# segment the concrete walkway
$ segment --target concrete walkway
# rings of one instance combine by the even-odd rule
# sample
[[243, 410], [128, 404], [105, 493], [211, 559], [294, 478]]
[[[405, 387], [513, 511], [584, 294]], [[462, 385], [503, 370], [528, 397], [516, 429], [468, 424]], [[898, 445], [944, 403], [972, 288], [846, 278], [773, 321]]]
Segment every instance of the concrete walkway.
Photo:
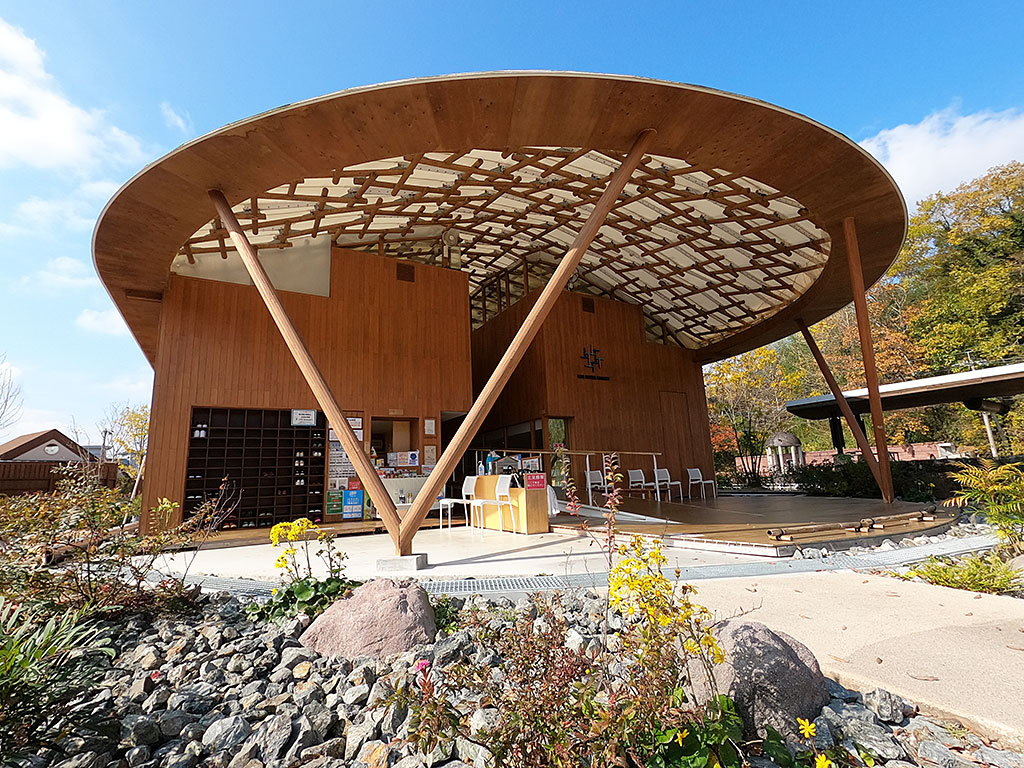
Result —
[[723, 618], [743, 613], [745, 619], [762, 622], [803, 642], [815, 653], [824, 673], [849, 687], [862, 691], [881, 687], [917, 703], [924, 712], [954, 718], [987, 737], [998, 739], [1004, 747], [1024, 749], [1024, 599], [978, 594], [883, 576], [846, 571], [810, 573], [760, 578], [733, 578], [699, 581], [697, 600]]

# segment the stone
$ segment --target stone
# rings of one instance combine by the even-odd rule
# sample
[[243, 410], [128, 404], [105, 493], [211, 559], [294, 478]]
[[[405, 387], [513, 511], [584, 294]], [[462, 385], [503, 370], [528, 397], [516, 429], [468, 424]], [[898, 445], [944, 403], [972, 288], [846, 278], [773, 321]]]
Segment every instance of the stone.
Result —
[[125, 754], [125, 760], [130, 768], [134, 768], [146, 762], [150, 759], [151, 751], [148, 745], [141, 745], [129, 749]]
[[457, 737], [456, 742], [455, 749], [458, 759], [466, 762], [476, 768], [486, 768], [493, 764], [493, 755], [486, 747], [461, 737]]
[[295, 665], [295, 666], [291, 671], [293, 678], [297, 680], [304, 680], [308, 678], [312, 670], [312, 663], [308, 661], [302, 661]]
[[121, 741], [128, 746], [153, 745], [160, 743], [162, 734], [157, 722], [151, 716], [143, 715], [129, 715], [123, 719], [121, 726]]
[[282, 651], [279, 666], [293, 669], [299, 664], [303, 662], [313, 662], [317, 657], [317, 653], [309, 648], [299, 646], [287, 647]]
[[470, 734], [474, 736], [478, 734], [481, 730], [492, 729], [497, 726], [500, 720], [500, 713], [497, 708], [490, 707], [476, 709], [471, 716], [469, 724]]
[[258, 755], [265, 764], [277, 759], [285, 749], [292, 736], [292, 724], [291, 717], [287, 714], [277, 714], [262, 722], [246, 743], [254, 742], [257, 751], [254, 756]]
[[847, 720], [837, 729], [841, 731], [845, 744], [852, 742], [869, 751], [878, 758], [886, 761], [904, 758], [906, 753], [902, 746], [897, 742], [889, 729], [868, 720], [855, 717]]
[[127, 695], [128, 699], [133, 702], [140, 703], [144, 701], [153, 689], [155, 683], [149, 674], [134, 680], [129, 688]]
[[93, 751], [85, 751], [56, 764], [55, 768], [98, 768], [106, 762], [102, 760], [100, 755]]
[[942, 744], [934, 741], [922, 741], [917, 748], [917, 754], [918, 760], [937, 765], [943, 768], [971, 768], [974, 764], [970, 761], [965, 759]]
[[300, 638], [301, 644], [326, 656], [343, 656], [347, 658], [362, 656], [382, 657], [406, 652], [418, 645], [433, 642], [437, 633], [433, 610], [426, 592], [419, 584], [410, 581], [400, 582], [389, 579], [380, 579], [368, 582], [355, 589], [349, 597], [335, 602], [316, 618]]
[[[765, 735], [765, 726], [771, 726], [785, 737], [794, 740], [798, 739], [797, 717], [814, 720], [829, 701], [824, 679], [814, 654], [805, 646], [786, 634], [774, 631], [761, 623], [730, 619], [722, 624], [717, 633], [726, 661], [716, 666], [714, 673], [718, 691], [731, 697], [743, 719], [745, 732], [748, 738]], [[699, 701], [707, 701], [714, 690], [699, 664], [691, 662], [691, 678], [694, 683], [694, 693]]]
[[345, 737], [344, 759], [351, 760], [357, 756], [365, 743], [376, 738], [378, 731], [378, 727], [376, 723], [368, 719], [361, 723], [352, 725], [349, 727]]
[[864, 694], [863, 700], [866, 707], [876, 714], [879, 720], [886, 723], [899, 724], [903, 722], [909, 714], [913, 714], [915, 709], [901, 698], [883, 689], [877, 688]]
[[829, 695], [832, 699], [839, 699], [845, 702], [857, 702], [862, 700], [862, 696], [859, 692], [848, 689], [837, 682], [829, 678], [825, 678], [826, 689]]
[[297, 761], [301, 752], [317, 743], [319, 739], [308, 718], [304, 715], [293, 721], [290, 742], [290, 746], [283, 759], [286, 764], [292, 764]]
[[322, 757], [338, 758], [343, 757], [345, 748], [345, 738], [339, 737], [330, 739], [306, 748], [301, 753], [299, 757], [303, 764], [315, 758]]
[[197, 716], [181, 710], [171, 709], [162, 711], [158, 717], [158, 723], [162, 736], [168, 739], [178, 737], [181, 733], [184, 727], [196, 721]]
[[168, 698], [167, 705], [168, 709], [180, 709], [193, 714], [201, 715], [205, 714], [216, 705], [218, 694], [217, 688], [206, 682], [198, 682], [180, 688]]
[[234, 749], [248, 738], [251, 732], [251, 728], [247, 720], [241, 716], [233, 716], [218, 720], [209, 726], [202, 737], [202, 744], [212, 753]]
[[995, 768], [1024, 768], [1024, 756], [1011, 752], [995, 749], [987, 745], [982, 744], [972, 756], [975, 761], [984, 763]]
[[445, 667], [457, 661], [470, 652], [473, 646], [472, 639], [468, 631], [461, 630], [438, 642], [434, 647], [434, 659], [433, 663], [435, 667]]
[[350, 686], [342, 695], [343, 702], [348, 705], [358, 705], [366, 703], [368, 699], [370, 691], [370, 687], [366, 684]]

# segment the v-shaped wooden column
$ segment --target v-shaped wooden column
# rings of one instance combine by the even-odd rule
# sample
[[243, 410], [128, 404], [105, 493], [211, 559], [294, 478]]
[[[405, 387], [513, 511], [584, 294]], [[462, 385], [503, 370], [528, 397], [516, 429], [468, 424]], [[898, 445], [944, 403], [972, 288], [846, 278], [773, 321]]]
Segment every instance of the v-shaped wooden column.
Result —
[[646, 129], [639, 134], [626, 158], [608, 181], [607, 187], [529, 313], [459, 428], [415, 498], [409, 511], [402, 521], [399, 548], [399, 555], [410, 554], [413, 537], [439, 494], [503, 389], [576, 269], [634, 171], [639, 165], [657, 133], [654, 129]]
[[256, 249], [252, 246], [222, 192], [215, 189], [208, 192], [217, 212], [272, 318], [320, 406], [334, 430], [354, 467], [355, 471], [378, 511], [398, 551], [401, 521], [394, 503], [343, 414], [331, 390], [290, 318], [258, 258]]

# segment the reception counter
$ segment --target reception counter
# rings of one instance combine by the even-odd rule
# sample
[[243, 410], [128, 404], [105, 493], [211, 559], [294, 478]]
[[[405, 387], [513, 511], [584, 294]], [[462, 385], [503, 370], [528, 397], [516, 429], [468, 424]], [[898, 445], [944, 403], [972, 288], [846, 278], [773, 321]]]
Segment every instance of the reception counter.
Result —
[[[517, 532], [529, 534], [544, 533], [549, 532], [547, 488], [527, 489], [519, 487], [512, 487], [510, 493]], [[483, 508], [483, 525], [486, 529], [512, 531], [512, 523], [507, 505], [500, 510], [497, 505], [485, 504]], [[495, 498], [495, 487], [498, 479], [498, 475], [482, 475], [477, 477], [474, 495], [478, 498], [489, 499]]]

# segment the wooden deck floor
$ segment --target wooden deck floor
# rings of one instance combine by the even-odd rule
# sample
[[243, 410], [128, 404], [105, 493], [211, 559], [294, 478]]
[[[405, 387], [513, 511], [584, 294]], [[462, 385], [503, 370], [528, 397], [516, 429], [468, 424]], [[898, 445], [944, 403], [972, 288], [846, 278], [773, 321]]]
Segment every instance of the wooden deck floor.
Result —
[[[269, 543], [270, 528], [239, 528], [219, 531], [212, 535], [204, 547], [209, 548], [244, 546]], [[334, 531], [338, 536], [363, 534], [387, 533], [382, 520], [333, 522], [321, 525], [324, 530]], [[436, 517], [427, 517], [421, 525], [421, 529], [440, 527], [440, 519]], [[458, 527], [465, 525], [464, 517], [455, 513], [452, 517], [453, 526]]]
[[[934, 521], [883, 523], [884, 527], [865, 533], [837, 529], [807, 533], [798, 532], [801, 525], [857, 522], [865, 518], [878, 518], [920, 511], [925, 504], [898, 502], [888, 505], [880, 500], [814, 497], [780, 494], [723, 496], [714, 500], [672, 502], [627, 498], [623, 500], [622, 511], [657, 519], [652, 521], [618, 520], [620, 531], [657, 535], [685, 536], [700, 539], [777, 547], [834, 542], [851, 542], [869, 537], [914, 534], [947, 525], [953, 518], [939, 510]], [[563, 513], [551, 520], [553, 528], [579, 528], [583, 521]], [[765, 533], [770, 528], [785, 528], [792, 531], [792, 541], [776, 541]], [[599, 518], [590, 518], [589, 525], [593, 527], [603, 524]], [[603, 503], [603, 497], [594, 497], [594, 504]]]

